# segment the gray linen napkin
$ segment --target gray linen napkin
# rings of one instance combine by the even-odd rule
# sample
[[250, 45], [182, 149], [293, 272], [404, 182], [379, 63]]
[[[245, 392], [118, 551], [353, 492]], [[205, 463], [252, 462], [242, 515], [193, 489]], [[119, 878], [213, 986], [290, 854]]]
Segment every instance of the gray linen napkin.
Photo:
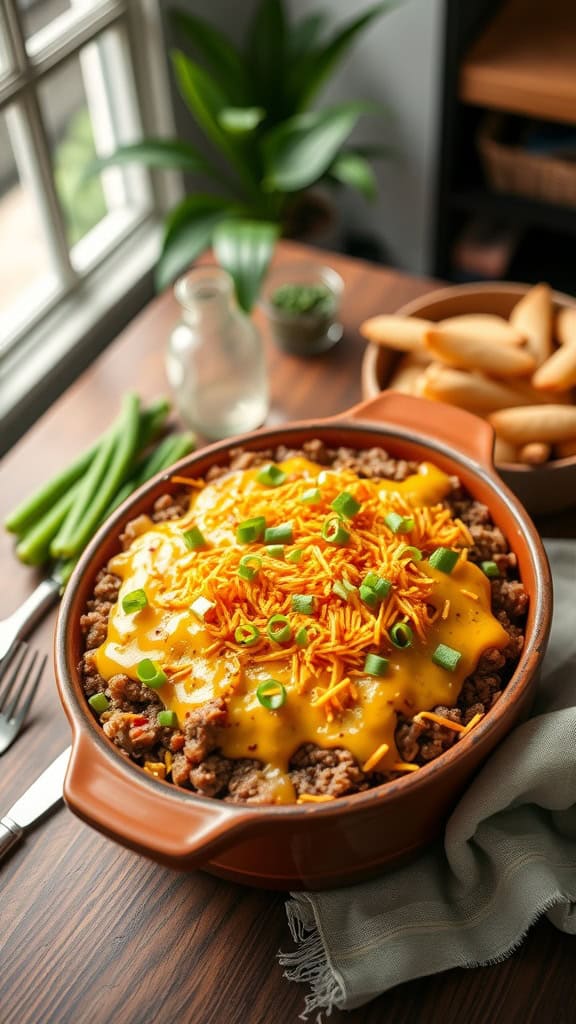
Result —
[[561, 931], [576, 934], [576, 624], [575, 606], [576, 542], [551, 540], [546, 545], [553, 573], [555, 607], [551, 639], [532, 717], [513, 731], [490, 758], [459, 803], [448, 822], [444, 839], [414, 862], [371, 881], [343, 889], [315, 894], [293, 893], [286, 905], [289, 926], [297, 947], [294, 952], [278, 953], [288, 979], [309, 985], [302, 1020], [315, 1011], [326, 1011], [356, 1008], [398, 984], [458, 966], [473, 967], [503, 960], [521, 943], [530, 925], [543, 913]]

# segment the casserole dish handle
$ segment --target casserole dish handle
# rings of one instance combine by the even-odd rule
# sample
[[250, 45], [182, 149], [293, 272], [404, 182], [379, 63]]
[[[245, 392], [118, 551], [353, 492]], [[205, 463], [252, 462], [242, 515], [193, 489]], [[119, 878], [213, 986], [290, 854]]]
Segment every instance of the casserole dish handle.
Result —
[[149, 778], [145, 780], [127, 777], [118, 767], [116, 750], [107, 751], [102, 742], [94, 743], [94, 739], [79, 729], [73, 739], [72, 751], [64, 785], [64, 800], [76, 814], [93, 827], [137, 851], [175, 867], [186, 868], [200, 867], [212, 857], [248, 833], [253, 834], [261, 818], [253, 812], [209, 798], [190, 799], [190, 794], [176, 794], [172, 785]]
[[388, 390], [375, 397], [353, 407], [336, 419], [345, 421], [354, 420], [404, 427], [423, 437], [445, 442], [458, 451], [485, 466], [493, 468], [494, 430], [486, 421], [465, 410], [443, 403]]

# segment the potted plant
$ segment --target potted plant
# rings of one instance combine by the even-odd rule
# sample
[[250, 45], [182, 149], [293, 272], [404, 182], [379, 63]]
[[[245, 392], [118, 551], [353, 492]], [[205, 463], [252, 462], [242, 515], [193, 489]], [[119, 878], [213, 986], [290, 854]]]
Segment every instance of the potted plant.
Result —
[[375, 197], [376, 183], [370, 160], [384, 153], [382, 147], [345, 146], [350, 135], [362, 114], [379, 112], [373, 103], [353, 101], [311, 110], [311, 104], [361, 31], [394, 5], [380, 2], [330, 34], [325, 13], [316, 12], [292, 23], [287, 19], [282, 0], [261, 0], [249, 26], [244, 47], [237, 50], [228, 38], [207, 21], [183, 10], [173, 10], [170, 17], [180, 38], [188, 44], [194, 56], [178, 48], [171, 53], [172, 68], [182, 98], [210, 144], [214, 158], [183, 139], [152, 138], [124, 146], [92, 165], [98, 171], [112, 164], [138, 162], [150, 168], [173, 168], [210, 179], [213, 192], [193, 191], [167, 215], [163, 245], [155, 274], [159, 289], [173, 280], [210, 245], [219, 261], [233, 276], [240, 305], [247, 311], [253, 306], [279, 234], [288, 234], [301, 216], [311, 188], [319, 183], [342, 184], [357, 188], [368, 198]]

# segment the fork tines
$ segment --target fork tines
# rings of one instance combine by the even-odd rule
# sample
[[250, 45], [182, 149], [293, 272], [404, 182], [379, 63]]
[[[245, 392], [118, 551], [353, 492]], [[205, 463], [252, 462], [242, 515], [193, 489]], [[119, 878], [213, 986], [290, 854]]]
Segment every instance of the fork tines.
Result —
[[26, 643], [20, 642], [8, 659], [0, 667], [0, 754], [6, 747], [6, 741], [11, 742], [16, 736], [24, 722], [34, 699], [47, 662], [47, 655], [41, 656], [37, 650], [31, 651]]

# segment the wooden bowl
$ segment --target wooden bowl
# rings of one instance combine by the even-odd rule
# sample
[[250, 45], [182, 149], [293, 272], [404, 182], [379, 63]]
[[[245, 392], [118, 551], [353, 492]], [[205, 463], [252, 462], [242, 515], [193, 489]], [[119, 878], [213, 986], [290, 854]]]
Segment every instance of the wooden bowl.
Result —
[[[524, 296], [531, 286], [517, 283], [475, 283], [444, 288], [430, 292], [402, 306], [396, 311], [397, 315], [420, 317], [436, 322], [449, 317], [473, 313], [496, 314], [508, 319], [517, 302]], [[517, 463], [501, 463], [495, 468], [531, 514], [553, 513], [576, 505], [576, 456], [553, 460], [540, 466], [532, 467]], [[370, 342], [365, 351], [362, 363], [362, 392], [365, 399], [374, 397], [387, 387], [401, 355]], [[554, 307], [556, 311], [564, 307], [576, 308], [576, 299], [566, 294], [553, 292]]]
[[153, 777], [125, 758], [105, 735], [87, 706], [78, 667], [82, 652], [80, 617], [92, 592], [97, 573], [120, 548], [119, 535], [128, 520], [149, 510], [160, 495], [177, 489], [172, 470], [150, 480], [113, 513], [87, 547], [66, 588], [56, 629], [56, 675], [60, 696], [72, 729], [72, 752], [64, 788], [65, 801], [84, 821], [125, 845], [170, 866], [186, 870], [201, 868], [236, 882], [277, 889], [320, 889], [349, 884], [401, 863], [439, 835], [454, 804], [483, 761], [530, 708], [549, 633], [552, 607], [550, 573], [542, 542], [529, 517], [491, 466], [492, 431], [487, 423], [460, 409], [389, 391], [337, 417], [270, 428], [201, 449], [178, 463], [177, 472], [201, 476], [214, 466], [228, 463], [230, 448], [239, 444], [257, 450], [280, 444], [298, 448], [305, 440], [318, 437], [330, 446], [383, 447], [394, 457], [432, 461], [447, 473], [456, 473], [469, 493], [488, 506], [495, 523], [502, 529], [517, 557], [521, 577], [530, 598], [524, 645], [517, 665], [499, 700], [470, 734], [415, 773], [363, 792], [320, 805], [240, 806], [190, 792]]

